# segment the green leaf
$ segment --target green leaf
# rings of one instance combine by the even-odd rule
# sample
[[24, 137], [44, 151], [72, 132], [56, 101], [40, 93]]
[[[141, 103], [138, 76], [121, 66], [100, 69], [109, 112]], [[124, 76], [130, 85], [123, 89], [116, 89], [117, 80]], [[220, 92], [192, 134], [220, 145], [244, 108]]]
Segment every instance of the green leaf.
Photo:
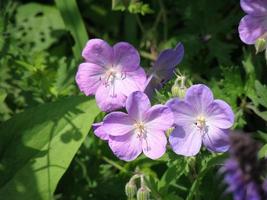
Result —
[[249, 108], [254, 111], [254, 113], [260, 117], [264, 120], [267, 121], [267, 111], [261, 111], [256, 107], [252, 105], [247, 105], [247, 108]]
[[89, 97], [74, 96], [52, 103], [48, 103], [28, 110], [15, 116], [11, 119], [1, 124], [0, 131], [0, 199], [17, 200], [28, 200], [32, 199], [37, 200], [42, 200], [51, 199], [57, 185], [60, 179], [68, 167], [72, 159], [89, 131], [91, 125], [99, 111], [94, 101], [87, 98]]
[[56, 5], [59, 10], [64, 21], [66, 27], [70, 32], [74, 38], [75, 44], [72, 49], [76, 60], [79, 61], [81, 58], [81, 52], [89, 38], [88, 37], [85, 26], [83, 22], [82, 18], [77, 5], [76, 0], [55, 0]]
[[267, 144], [266, 144], [262, 146], [258, 153], [260, 159], [261, 158], [265, 158], [267, 155]]
[[33, 51], [39, 51], [47, 49], [51, 45], [58, 40], [59, 35], [54, 33], [59, 33], [60, 30], [64, 30], [65, 27], [59, 12], [54, 6], [49, 6], [41, 4], [35, 3], [29, 3], [18, 7], [17, 12], [15, 17], [17, 26], [17, 30], [14, 31], [19, 45], [26, 47], [32, 48]]
[[258, 103], [267, 108], [267, 88], [266, 86], [261, 84], [259, 81], [255, 81], [255, 85], [256, 93], [258, 97]]

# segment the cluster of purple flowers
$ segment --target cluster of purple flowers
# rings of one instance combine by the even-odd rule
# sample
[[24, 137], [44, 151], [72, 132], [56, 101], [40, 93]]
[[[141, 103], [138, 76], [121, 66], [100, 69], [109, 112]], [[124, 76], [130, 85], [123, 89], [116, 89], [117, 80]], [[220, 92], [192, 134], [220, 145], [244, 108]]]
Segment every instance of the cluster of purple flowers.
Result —
[[[184, 54], [183, 44], [179, 43], [174, 49], [167, 49], [160, 53], [152, 68], [151, 74], [147, 77], [145, 71], [140, 65], [140, 57], [138, 51], [131, 45], [125, 42], [119, 42], [112, 47], [107, 43], [100, 39], [93, 39], [88, 41], [82, 53], [85, 60], [79, 67], [76, 77], [76, 81], [81, 91], [86, 95], [95, 95], [96, 101], [101, 110], [110, 113], [106, 115], [102, 122], [93, 125], [95, 135], [102, 139], [107, 141], [114, 154], [122, 160], [129, 161], [136, 159], [142, 152], [148, 157], [152, 159], [160, 158], [166, 152], [167, 140], [166, 131], [173, 127], [174, 129], [169, 138], [169, 142], [173, 150], [178, 154], [186, 156], [194, 156], [199, 152], [203, 142], [209, 151], [222, 152], [227, 151], [229, 147], [228, 138], [228, 130], [233, 125], [234, 119], [234, 115], [230, 106], [222, 100], [214, 100], [212, 92], [207, 86], [200, 84], [191, 86], [186, 92], [184, 99], [175, 98], [170, 100], [164, 105], [156, 105], [152, 106], [149, 99], [152, 95], [155, 89], [159, 89], [165, 82], [172, 78], [176, 65], [180, 63]], [[127, 112], [115, 111], [124, 107]]]
[[227, 191], [233, 193], [234, 200], [263, 200], [267, 199], [267, 180], [264, 181], [262, 177], [267, 164], [265, 159], [258, 159], [258, 153], [259, 147], [258, 143], [251, 139], [249, 135], [245, 134], [236, 133], [231, 135], [230, 140], [230, 146], [231, 144], [230, 153], [230, 157], [225, 163], [221, 170], [225, 175], [224, 181], [229, 185]]

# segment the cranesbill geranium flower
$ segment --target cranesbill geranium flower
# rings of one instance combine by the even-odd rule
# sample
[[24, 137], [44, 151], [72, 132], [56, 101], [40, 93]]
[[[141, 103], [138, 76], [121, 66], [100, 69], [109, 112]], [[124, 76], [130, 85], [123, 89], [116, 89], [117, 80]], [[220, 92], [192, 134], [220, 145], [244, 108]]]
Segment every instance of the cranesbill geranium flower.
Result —
[[170, 80], [174, 73], [176, 65], [178, 65], [181, 61], [184, 55], [184, 47], [182, 43], [178, 43], [174, 49], [167, 49], [161, 52], [154, 64], [152, 68], [152, 70], [151, 74], [148, 78], [147, 83], [147, 85], [145, 89], [145, 93], [149, 96], [153, 96], [152, 95], [155, 89], [159, 89], [162, 85], [163, 84], [169, 80]]
[[267, 0], [241, 0], [240, 2], [242, 9], [248, 14], [242, 18], [239, 25], [239, 31], [240, 39], [245, 43], [251, 45], [251, 44], [255, 44], [258, 39], [261, 38], [266, 39], [267, 37]]
[[156, 159], [160, 157], [165, 153], [166, 149], [167, 140], [165, 135], [165, 131], [172, 126], [173, 122], [173, 114], [170, 109], [166, 106], [162, 105], [156, 105], [151, 107], [150, 102], [148, 98], [143, 92], [138, 91], [131, 94], [128, 98], [126, 102], [126, 109], [128, 114], [121, 112], [113, 112], [109, 114], [104, 118], [102, 127], [105, 132], [109, 134], [109, 138], [108, 142], [110, 147], [116, 156], [123, 160], [128, 161], [134, 160], [136, 158], [143, 152], [148, 157], [152, 159]]
[[125, 104], [126, 99], [129, 94], [135, 91], [143, 91], [146, 83], [146, 75], [144, 71], [140, 66], [140, 57], [136, 49], [131, 45], [125, 42], [119, 42], [112, 47], [107, 43], [100, 39], [93, 39], [88, 41], [82, 53], [85, 60], [85, 62], [79, 65], [78, 71], [76, 75], [76, 81], [81, 91], [86, 95], [95, 95], [97, 104], [102, 111], [111, 111], [123, 107]]
[[103, 130], [103, 122], [100, 122], [92, 124], [92, 127], [95, 135], [101, 139], [103, 140], [107, 140], [109, 139], [109, 135]]
[[167, 104], [172, 110], [174, 114], [174, 118], [176, 127], [169, 137], [169, 141], [175, 153], [187, 156], [195, 156], [200, 150], [202, 143], [211, 151], [223, 152], [229, 149], [228, 138], [228, 129], [233, 125], [234, 119], [234, 115], [230, 106], [222, 100], [214, 100], [212, 92], [207, 86], [201, 84], [190, 86], [186, 93], [184, 100], [174, 99], [168, 101]]

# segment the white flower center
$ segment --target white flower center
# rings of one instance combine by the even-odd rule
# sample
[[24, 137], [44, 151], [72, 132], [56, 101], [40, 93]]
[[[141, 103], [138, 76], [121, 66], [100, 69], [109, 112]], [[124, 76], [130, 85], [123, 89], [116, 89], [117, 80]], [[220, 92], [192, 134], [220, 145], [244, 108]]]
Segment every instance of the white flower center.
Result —
[[138, 121], [140, 122], [136, 122], [134, 125], [135, 131], [136, 134], [137, 132], [137, 136], [141, 141], [142, 139], [145, 140], [146, 146], [146, 150], [149, 151], [150, 149], [150, 148], [147, 141], [147, 131], [145, 125], [142, 121]]
[[197, 128], [199, 129], [200, 133], [204, 135], [207, 131], [208, 129], [206, 118], [203, 116], [201, 115], [196, 118], [196, 122], [194, 123]]
[[116, 97], [115, 86], [116, 81], [125, 79], [127, 74], [123, 73], [117, 69], [116, 69], [113, 67], [112, 67], [110, 68], [105, 72], [104, 77], [104, 83], [105, 87], [110, 87], [111, 89], [111, 97]]

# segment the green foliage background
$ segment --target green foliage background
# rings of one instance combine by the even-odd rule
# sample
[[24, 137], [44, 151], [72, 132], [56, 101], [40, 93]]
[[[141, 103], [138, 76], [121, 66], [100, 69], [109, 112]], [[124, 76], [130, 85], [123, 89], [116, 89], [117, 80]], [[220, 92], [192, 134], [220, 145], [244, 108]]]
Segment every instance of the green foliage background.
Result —
[[[185, 57], [178, 67], [180, 72], [186, 75], [190, 83], [204, 83], [211, 87], [216, 98], [223, 99], [231, 105], [236, 115], [235, 129], [248, 132], [264, 145], [259, 154], [260, 158], [266, 156], [267, 150], [267, 95], [266, 62], [262, 54], [255, 55], [254, 47], [245, 45], [240, 41], [237, 29], [239, 21], [244, 14], [240, 8], [239, 1], [229, 0], [163, 0], [150, 0], [146, 1], [130, 0], [57, 0], [53, 1], [1, 0], [0, 6], [0, 199], [21, 200], [56, 199], [60, 200], [107, 199], [125, 199], [124, 186], [135, 172], [143, 172], [146, 176], [146, 182], [151, 190], [151, 199], [176, 200], [198, 200], [231, 199], [231, 194], [225, 194], [225, 186], [222, 182], [222, 178], [218, 173], [218, 168], [228, 154], [212, 154], [204, 149], [196, 158], [184, 158], [173, 153], [169, 150], [164, 157], [156, 161], [152, 161], [143, 156], [130, 163], [120, 161], [112, 154], [107, 144], [94, 136], [90, 128], [93, 121], [100, 121], [105, 114], [100, 112], [92, 99], [81, 94], [78, 90], [74, 80], [78, 64], [82, 61], [81, 50], [89, 38], [102, 38], [113, 44], [119, 41], [126, 41], [133, 44], [140, 51], [143, 67], [148, 71], [160, 51], [166, 48], [173, 48], [179, 41], [185, 45]], [[170, 92], [174, 79], [155, 95], [154, 103], [163, 103], [171, 96]]]

